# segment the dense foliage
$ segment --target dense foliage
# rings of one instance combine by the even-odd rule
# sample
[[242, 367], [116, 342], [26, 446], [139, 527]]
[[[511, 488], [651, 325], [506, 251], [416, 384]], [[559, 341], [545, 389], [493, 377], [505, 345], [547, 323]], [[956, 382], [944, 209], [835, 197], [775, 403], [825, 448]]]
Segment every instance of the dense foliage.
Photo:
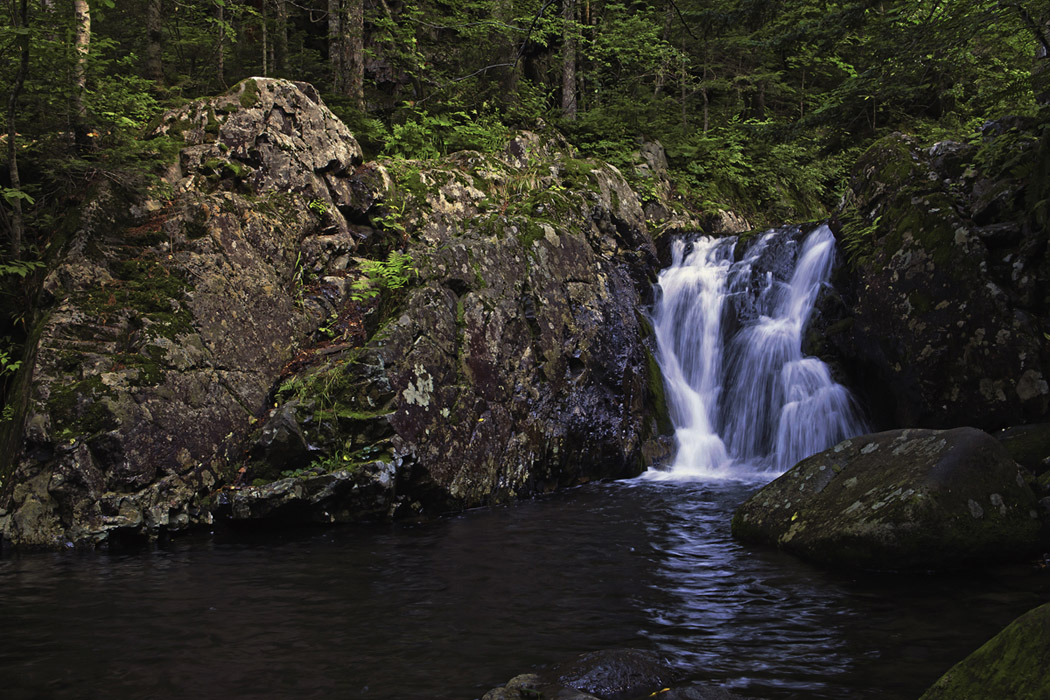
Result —
[[[1047, 93], [1050, 6], [1034, 0], [507, 0], [133, 0], [60, 0], [53, 2], [6, 1], [0, 8], [0, 91], [5, 97], [5, 167], [0, 176], [4, 263], [0, 270], [8, 308], [24, 308], [22, 277], [34, 269], [15, 261], [39, 259], [94, 182], [104, 178], [134, 188], [166, 157], [162, 142], [139, 140], [143, 128], [159, 111], [259, 74], [313, 82], [359, 137], [369, 154], [427, 158], [463, 148], [497, 149], [510, 129], [552, 124], [582, 151], [624, 165], [643, 137], [664, 143], [682, 196], [699, 209], [736, 208], [755, 222], [821, 217], [836, 203], [851, 160], [871, 141], [896, 129], [927, 136], [966, 135], [984, 120], [1008, 113], [1033, 113]], [[0, 345], [0, 378], [15, 366], [11, 347]], [[17, 334], [17, 318], [8, 313], [0, 337]]]

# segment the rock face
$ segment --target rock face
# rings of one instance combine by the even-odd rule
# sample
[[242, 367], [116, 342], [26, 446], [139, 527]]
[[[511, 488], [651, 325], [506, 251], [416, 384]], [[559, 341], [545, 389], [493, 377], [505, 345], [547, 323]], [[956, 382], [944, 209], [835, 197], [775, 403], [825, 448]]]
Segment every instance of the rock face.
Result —
[[1040, 700], [1047, 697], [1047, 690], [1050, 686], [1050, 604], [1045, 604], [1021, 616], [983, 646], [952, 668], [922, 695], [920, 700], [979, 700], [985, 698], [1009, 698], [1019, 700]]
[[890, 431], [851, 439], [807, 459], [752, 496], [734, 513], [733, 536], [745, 541], [773, 545], [821, 564], [876, 570], [939, 570], [1016, 559], [1037, 551], [1040, 544], [1039, 506], [1023, 472], [994, 438], [974, 428], [962, 428], [945, 431], [917, 430]]
[[358, 143], [306, 84], [260, 78], [244, 81], [224, 96], [195, 102], [158, 120], [152, 137], [180, 155], [151, 196], [99, 186], [47, 275], [29, 354], [15, 394], [16, 420], [7, 423], [0, 475], [0, 534], [19, 547], [91, 546], [117, 533], [141, 537], [211, 522], [214, 517], [331, 521], [438, 512], [529, 494], [588, 479], [635, 474], [666, 445], [659, 435], [668, 428], [646, 320], [638, 311], [656, 260], [639, 200], [612, 166], [575, 159], [548, 139], [529, 134], [516, 139], [503, 157], [464, 153], [439, 163], [362, 164]]
[[814, 339], [813, 353], [837, 358], [880, 425], [937, 428], [971, 425], [990, 431], [1021, 423], [1045, 422], [1050, 404], [1050, 346], [1044, 334], [1050, 319], [1050, 260], [1046, 222], [1039, 222], [1033, 203], [1047, 195], [1039, 177], [1024, 174], [1050, 154], [1050, 139], [1020, 122], [986, 130], [985, 142], [977, 146], [946, 142], [925, 149], [898, 133], [876, 143], [862, 157], [855, 168], [851, 193], [841, 214], [840, 244], [851, 264], [835, 282], [845, 301], [831, 299], [822, 334]]
[[[647, 290], [656, 257], [638, 201], [615, 169], [565, 157], [534, 134], [515, 138], [504, 158], [462, 152], [440, 163], [396, 162], [386, 166], [394, 185], [385, 206], [397, 212], [414, 269], [411, 287], [383, 297], [385, 320], [365, 344], [342, 348], [285, 380], [276, 393], [278, 408], [270, 422], [293, 422], [288, 434], [302, 433], [303, 459], [322, 465], [392, 464], [396, 472], [394, 508], [399, 513], [417, 515], [495, 502], [592, 479], [634, 475], [665, 446], [656, 438], [670, 427], [662, 410], [661, 386], [647, 323], [641, 315], [639, 290]], [[252, 449], [251, 476], [272, 477], [285, 461], [267, 458], [264, 449]], [[339, 319], [359, 312], [353, 304], [338, 310]]]

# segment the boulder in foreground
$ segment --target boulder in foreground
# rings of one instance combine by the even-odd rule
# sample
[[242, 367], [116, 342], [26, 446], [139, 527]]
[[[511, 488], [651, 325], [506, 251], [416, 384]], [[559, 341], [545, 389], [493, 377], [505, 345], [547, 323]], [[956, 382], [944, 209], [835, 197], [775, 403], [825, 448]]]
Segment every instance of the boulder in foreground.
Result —
[[1018, 618], [997, 635], [947, 672], [922, 695], [920, 700], [982, 700], [986, 698], [1010, 698], [1014, 700], [1041, 700], [1047, 697], [1050, 687], [1050, 602], [1034, 609]]
[[817, 563], [863, 569], [930, 571], [1016, 560], [1035, 552], [1041, 544], [1037, 499], [1026, 480], [1026, 474], [998, 442], [988, 434], [970, 427], [945, 431], [897, 430], [854, 438], [804, 460], [749, 499], [734, 513], [733, 536], [745, 541], [773, 545]]

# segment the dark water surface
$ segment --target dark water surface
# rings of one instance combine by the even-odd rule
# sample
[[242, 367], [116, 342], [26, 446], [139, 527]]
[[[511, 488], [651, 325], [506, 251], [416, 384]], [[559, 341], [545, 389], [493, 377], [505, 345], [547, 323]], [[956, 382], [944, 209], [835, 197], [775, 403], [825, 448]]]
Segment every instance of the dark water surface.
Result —
[[623, 645], [662, 651], [689, 678], [714, 680], [751, 698], [914, 698], [941, 673], [1020, 613], [1050, 599], [1050, 577], [1027, 568], [939, 578], [831, 574], [775, 552], [742, 547], [729, 538], [729, 516], [755, 486], [733, 482], [675, 483], [637, 481], [576, 489], [553, 497], [419, 525], [360, 527], [250, 537], [225, 535], [178, 542], [166, 549], [125, 555], [101, 553], [10, 557], [0, 560], [0, 696], [7, 698], [475, 698], [518, 673], [586, 651]]

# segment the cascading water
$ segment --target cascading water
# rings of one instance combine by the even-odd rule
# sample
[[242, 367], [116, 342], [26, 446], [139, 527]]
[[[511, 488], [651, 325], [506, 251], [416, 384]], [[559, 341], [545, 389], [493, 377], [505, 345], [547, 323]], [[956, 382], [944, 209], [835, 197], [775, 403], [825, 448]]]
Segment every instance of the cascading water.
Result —
[[653, 320], [678, 450], [670, 471], [650, 471], [650, 478], [727, 477], [758, 471], [782, 472], [803, 458], [867, 430], [847, 389], [834, 382], [827, 367], [818, 358], [802, 356], [802, 334], [821, 287], [826, 284], [834, 261], [834, 238], [828, 226], [820, 226], [805, 238], [800, 248], [791, 231], [773, 230], [764, 234], [736, 261], [737, 238], [701, 238], [690, 243], [678, 239], [672, 245], [672, 265], [660, 273]]

